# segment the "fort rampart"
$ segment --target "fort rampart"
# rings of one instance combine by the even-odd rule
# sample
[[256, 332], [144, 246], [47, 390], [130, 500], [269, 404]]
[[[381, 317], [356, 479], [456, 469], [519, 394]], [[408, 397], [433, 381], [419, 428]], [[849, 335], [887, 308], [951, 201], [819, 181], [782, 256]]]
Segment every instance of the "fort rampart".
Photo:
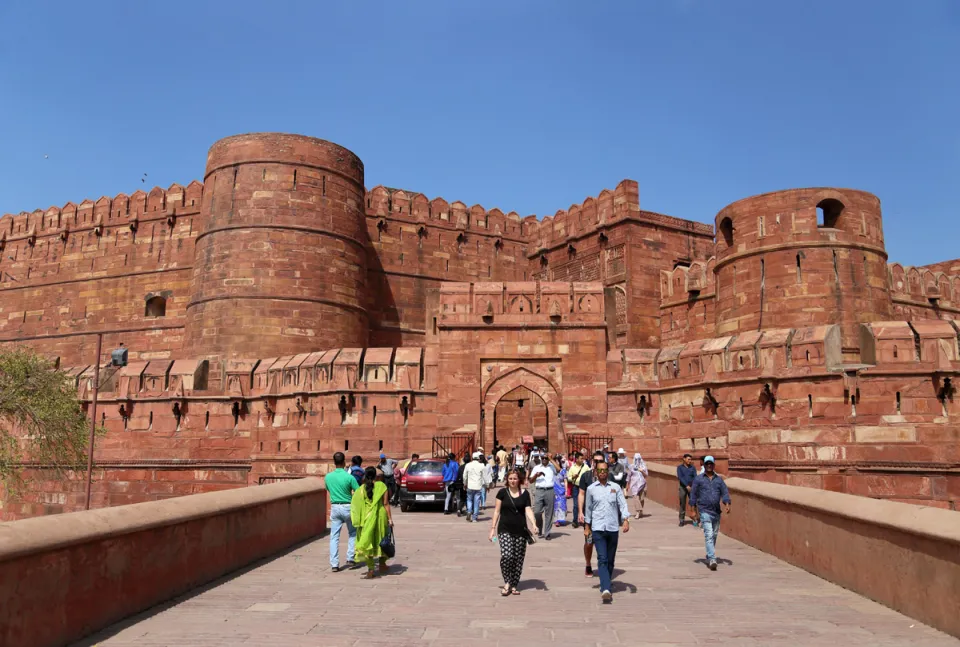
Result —
[[[101, 507], [324, 473], [335, 450], [370, 457], [519, 442], [528, 436], [561, 451], [607, 439], [652, 459], [672, 460], [684, 452], [716, 455], [726, 470], [741, 476], [952, 508], [960, 497], [960, 448], [953, 391], [960, 364], [955, 318], [960, 314], [960, 261], [913, 268], [887, 262], [879, 199], [859, 190], [819, 188], [782, 191], [744, 199], [719, 210], [714, 227], [642, 210], [637, 182], [628, 180], [543, 219], [379, 185], [367, 191], [360, 157], [341, 146], [306, 136], [263, 133], [221, 139], [210, 149], [203, 182], [0, 217], [0, 344], [30, 344], [69, 373], [83, 403], [90, 403], [96, 334], [103, 333], [105, 351], [125, 342], [131, 362], [119, 371], [104, 364], [98, 416], [108, 433], [97, 442], [94, 503]], [[47, 480], [43, 465], [33, 465], [35, 489], [19, 502], [5, 501], [3, 518], [78, 509], [82, 483]]]

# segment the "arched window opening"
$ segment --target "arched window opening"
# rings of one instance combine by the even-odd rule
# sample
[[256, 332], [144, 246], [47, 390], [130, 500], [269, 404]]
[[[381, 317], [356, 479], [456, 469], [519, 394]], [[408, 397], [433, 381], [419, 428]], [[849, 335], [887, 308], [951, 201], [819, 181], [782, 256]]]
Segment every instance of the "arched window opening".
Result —
[[829, 228], [839, 228], [840, 217], [844, 209], [844, 205], [836, 199], [828, 198], [817, 204], [817, 223], [818, 227]]
[[164, 317], [166, 312], [166, 299], [162, 296], [154, 296], [147, 299], [145, 306], [145, 317]]
[[727, 247], [732, 247], [734, 243], [733, 237], [734, 229], [732, 221], [729, 217], [725, 217], [719, 224], [718, 230], [721, 235], [724, 242]]

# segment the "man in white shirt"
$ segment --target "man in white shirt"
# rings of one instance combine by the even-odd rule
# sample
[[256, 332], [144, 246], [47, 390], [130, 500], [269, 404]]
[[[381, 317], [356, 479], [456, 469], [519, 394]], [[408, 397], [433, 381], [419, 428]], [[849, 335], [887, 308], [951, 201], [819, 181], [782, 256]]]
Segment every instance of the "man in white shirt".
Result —
[[538, 530], [538, 535], [547, 540], [553, 525], [555, 497], [554, 485], [560, 469], [555, 457], [552, 461], [548, 454], [543, 454], [540, 458], [540, 464], [533, 467], [530, 478], [534, 491], [533, 511], [537, 522]]
[[481, 461], [481, 453], [474, 453], [472, 459], [464, 468], [463, 477], [464, 486], [466, 493], [467, 521], [472, 522], [478, 521], [481, 502], [482, 491], [484, 487], [484, 478], [483, 480], [484, 467]]

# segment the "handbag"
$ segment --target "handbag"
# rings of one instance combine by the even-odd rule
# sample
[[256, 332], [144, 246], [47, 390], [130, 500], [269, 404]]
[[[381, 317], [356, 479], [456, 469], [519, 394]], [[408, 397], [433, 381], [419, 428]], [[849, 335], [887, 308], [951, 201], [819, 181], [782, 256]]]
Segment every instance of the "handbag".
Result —
[[395, 539], [393, 527], [388, 526], [387, 532], [380, 542], [380, 547], [383, 555], [389, 558], [395, 557], [396, 551]]
[[[530, 545], [536, 544], [536, 539], [529, 529], [525, 524], [524, 530], [526, 542]], [[505, 490], [507, 498], [510, 500], [512, 506], [517, 514], [519, 514], [519, 511], [515, 504], [514, 499], [510, 493], [508, 488]], [[524, 516], [524, 520], [526, 524], [526, 519]]]

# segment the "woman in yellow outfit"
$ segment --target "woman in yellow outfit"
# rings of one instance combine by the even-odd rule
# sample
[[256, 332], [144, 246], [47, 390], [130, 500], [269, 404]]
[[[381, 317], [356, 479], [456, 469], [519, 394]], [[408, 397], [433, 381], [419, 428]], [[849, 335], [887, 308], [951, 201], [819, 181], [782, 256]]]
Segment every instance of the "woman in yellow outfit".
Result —
[[365, 469], [363, 482], [353, 495], [351, 503], [351, 521], [356, 529], [356, 558], [365, 560], [368, 569], [363, 578], [370, 579], [375, 578], [374, 561], [378, 559], [380, 573], [385, 573], [389, 570], [386, 564], [387, 557], [383, 554], [380, 543], [393, 525], [388, 498], [389, 494], [387, 486], [381, 481], [377, 481], [377, 471], [375, 467], [370, 466]]

